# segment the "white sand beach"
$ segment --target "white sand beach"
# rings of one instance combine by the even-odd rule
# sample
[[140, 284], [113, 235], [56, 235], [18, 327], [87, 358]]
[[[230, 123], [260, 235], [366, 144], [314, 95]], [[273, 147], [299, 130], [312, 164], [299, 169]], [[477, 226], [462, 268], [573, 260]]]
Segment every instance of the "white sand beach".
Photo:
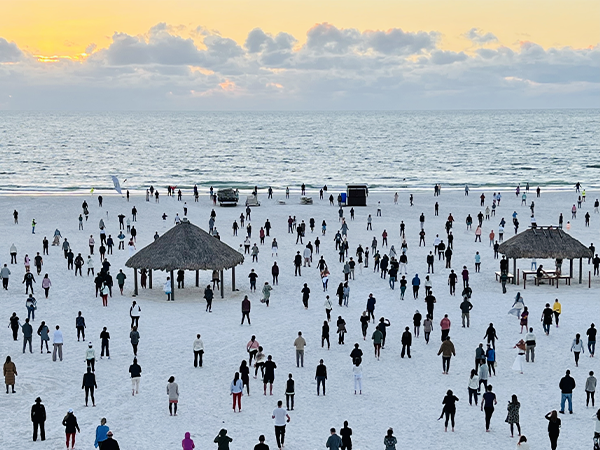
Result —
[[[202, 289], [210, 282], [211, 272], [200, 272], [200, 288], [194, 287], [194, 272], [186, 272], [186, 289], [176, 291], [176, 301], [168, 303], [162, 289], [167, 273], [154, 273], [154, 289], [141, 289], [135, 300], [141, 305], [139, 363], [143, 369], [139, 396], [132, 396], [128, 368], [132, 361], [129, 308], [133, 299], [133, 271], [125, 267], [129, 249], [108, 254], [113, 278], [122, 267], [127, 276], [123, 297], [115, 287], [106, 309], [94, 294], [93, 276], [74, 277], [59, 247], [52, 246], [34, 286], [38, 306], [33, 324], [34, 334], [43, 319], [51, 329], [60, 324], [65, 337], [63, 362], [53, 362], [50, 354], [40, 354], [38, 335], [33, 338], [33, 354], [22, 352], [22, 334], [14, 343], [7, 320], [14, 310], [23, 322], [26, 317], [23, 258], [41, 252], [44, 235], [51, 241], [56, 228], [87, 261], [89, 234], [100, 244], [98, 223], [102, 218], [114, 239], [119, 232], [117, 216], [137, 207], [137, 250], [172, 227], [176, 212], [183, 218], [183, 204], [161, 190], [160, 203], [146, 202], [143, 192], [132, 193], [131, 201], [105, 191], [102, 209], [95, 195], [0, 195], [0, 264], [10, 263], [9, 248], [14, 243], [18, 250], [17, 264], [12, 264], [9, 291], [0, 290], [4, 328], [0, 338], [0, 358], [10, 355], [17, 366], [16, 393], [0, 397], [2, 449], [64, 449], [63, 418], [72, 407], [81, 427], [75, 449], [92, 448], [99, 419], [105, 416], [122, 449], [179, 449], [185, 432], [190, 431], [198, 449], [216, 448], [212, 441], [222, 427], [233, 439], [231, 449], [250, 449], [264, 433], [271, 448], [276, 448], [271, 413], [284, 394], [288, 372], [296, 382], [295, 408], [287, 428], [285, 450], [324, 449], [330, 426], [338, 429], [348, 419], [356, 450], [381, 449], [386, 430], [393, 426], [399, 449], [432, 449], [463, 450], [468, 448], [513, 449], [516, 443], [506, 423], [506, 404], [515, 393], [521, 402], [520, 423], [532, 449], [549, 448], [545, 414], [560, 407], [559, 381], [569, 367], [577, 384], [573, 397], [574, 415], [563, 415], [559, 449], [591, 449], [596, 408], [585, 406], [584, 384], [590, 370], [600, 373], [600, 365], [585, 352], [576, 368], [570, 348], [576, 332], [584, 336], [592, 321], [599, 325], [600, 277], [593, 277], [588, 288], [588, 273], [594, 269], [583, 260], [583, 284], [578, 283], [578, 260], [571, 285], [511, 285], [504, 296], [494, 274], [500, 268], [487, 239], [492, 228], [497, 235], [500, 218], [506, 218], [505, 241], [512, 236], [511, 215], [516, 210], [523, 230], [529, 225], [529, 203], [534, 200], [537, 225], [557, 225], [560, 211], [571, 226], [568, 233], [586, 246], [600, 247], [600, 215], [593, 212], [593, 203], [600, 193], [592, 190], [572, 221], [571, 208], [578, 198], [574, 189], [548, 192], [543, 188], [539, 199], [533, 185], [525, 207], [512, 190], [505, 190], [495, 216], [483, 223], [482, 243], [474, 242], [481, 191], [472, 188], [469, 196], [442, 188], [441, 196], [433, 197], [433, 190], [414, 192], [414, 206], [409, 207], [409, 190], [399, 191], [399, 202], [395, 206], [392, 193], [370, 193], [367, 207], [355, 207], [355, 220], [346, 212], [351, 257], [360, 243], [366, 249], [376, 235], [380, 251], [382, 230], [387, 230], [389, 243], [400, 253], [399, 221], [406, 224], [409, 281], [417, 272], [423, 282], [427, 273], [426, 257], [437, 233], [445, 239], [444, 225], [449, 212], [455, 217], [453, 267], [459, 275], [464, 264], [469, 268], [473, 307], [470, 328], [461, 328], [459, 303], [463, 283], [459, 280], [456, 297], [448, 295], [448, 271], [436, 257], [432, 283], [437, 302], [430, 344], [413, 337], [412, 359], [400, 359], [401, 335], [417, 309], [425, 316], [424, 287], [416, 301], [408, 289], [404, 302], [374, 270], [371, 254], [368, 269], [356, 270], [355, 280], [351, 280], [349, 307], [338, 307], [335, 291], [343, 276], [334, 243], [339, 209], [312, 191], [313, 205], [299, 205], [299, 189], [293, 189], [289, 200], [279, 191], [272, 200], [260, 192], [261, 207], [252, 208], [252, 243], [259, 242], [258, 231], [268, 217], [273, 227], [254, 265], [249, 257], [236, 270], [237, 292], [231, 292], [231, 272], [225, 272], [225, 298], [216, 295], [211, 314], [206, 312]], [[497, 330], [497, 376], [489, 378], [498, 399], [489, 434], [485, 432], [483, 412], [468, 404], [467, 385], [476, 349], [491, 321]], [[302, 277], [294, 277], [293, 257], [305, 245], [295, 244], [296, 235], [286, 232], [289, 214], [307, 223], [305, 242], [321, 238], [320, 254], [324, 256], [331, 272], [328, 291], [333, 303], [330, 351], [320, 346], [325, 296], [316, 264], [302, 269]], [[247, 359], [245, 345], [253, 334], [277, 364], [273, 396], [263, 396], [261, 379], [250, 378], [250, 396], [243, 395], [241, 413], [232, 413], [229, 385], [242, 360]], [[196, 204], [190, 191], [184, 192], [189, 220], [207, 231], [210, 211], [216, 209], [216, 225], [222, 240], [236, 250], [244, 240], [242, 228], [235, 238], [230, 227], [244, 209], [213, 206], [205, 191]], [[537, 339], [536, 363], [526, 363], [523, 375], [510, 369], [518, 351], [512, 347], [523, 337], [516, 317], [507, 314], [518, 291], [524, 298]], [[90, 340], [100, 355], [100, 333], [105, 325], [111, 335], [111, 358], [96, 362], [96, 407], [85, 407], [81, 379], [86, 369], [85, 351]], [[379, 361], [374, 359], [370, 324], [367, 340], [363, 342], [359, 320], [370, 292], [377, 298], [375, 316], [390, 319], [386, 344]], [[450, 335], [457, 349], [448, 375], [442, 375], [439, 321], [447, 313], [452, 323]], [[32, 443], [29, 410], [38, 395], [47, 408], [46, 442]], [[458, 397], [455, 432], [444, 432], [443, 421], [437, 421], [448, 388]], [[563, 303], [559, 327], [544, 335], [540, 318], [544, 304], [557, 298]], [[363, 394], [355, 396], [350, 352], [357, 341], [363, 350]], [[260, 302], [260, 287], [270, 279], [273, 260], [280, 265], [279, 285], [274, 285], [269, 308]], [[169, 376], [175, 376], [180, 392], [178, 417], [169, 417], [166, 387]], [[328, 369], [327, 396], [316, 396], [315, 368], [322, 357]], [[296, 368], [293, 341], [301, 330], [307, 342], [304, 368]], [[204, 367], [194, 369], [192, 343], [199, 332], [205, 344]], [[252, 325], [240, 325], [240, 302], [246, 294], [252, 302]], [[337, 345], [334, 320], [341, 315], [348, 324], [345, 345]], [[85, 342], [76, 341], [75, 316], [81, 310], [87, 325]], [[77, 221], [84, 199], [89, 203], [90, 217], [80, 232]], [[257, 293], [250, 293], [247, 275], [253, 267], [259, 275]], [[419, 214], [425, 213], [426, 247], [419, 247]], [[303, 309], [301, 289], [304, 282], [312, 289], [308, 310]], [[47, 272], [53, 284], [46, 300], [40, 282]], [[279, 244], [278, 257], [272, 257], [270, 242], [274, 236]], [[481, 254], [481, 273], [474, 273], [475, 251]], [[465, 218], [470, 213], [474, 220], [473, 230], [466, 231]], [[518, 269], [530, 269], [530, 260], [518, 260]], [[373, 217], [373, 231], [366, 231], [368, 213]], [[538, 259], [537, 263], [553, 269], [555, 262]], [[584, 213], [591, 213], [591, 226], [584, 227]], [[327, 220], [327, 236], [321, 236], [321, 221]], [[12, 211], [19, 211], [19, 225], [13, 224]], [[310, 217], [316, 221], [314, 234], [308, 227]], [[97, 271], [101, 264], [97, 251], [93, 261]], [[491, 206], [492, 192], [485, 191], [487, 205]], [[439, 216], [434, 216], [434, 202], [439, 202]], [[37, 222], [34, 235], [31, 231], [32, 218]], [[379, 201], [383, 215], [375, 216]]]

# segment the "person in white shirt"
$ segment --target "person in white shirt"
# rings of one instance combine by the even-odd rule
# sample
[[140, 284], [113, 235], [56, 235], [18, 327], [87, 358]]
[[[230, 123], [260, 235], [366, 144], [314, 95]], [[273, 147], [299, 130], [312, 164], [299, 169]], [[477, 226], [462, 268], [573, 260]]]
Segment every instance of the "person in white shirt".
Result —
[[56, 362], [57, 352], [60, 360], [61, 362], [63, 358], [62, 350], [63, 342], [63, 335], [60, 329], [59, 325], [57, 325], [53, 337], [53, 351], [52, 360]]
[[132, 329], [134, 326], [138, 327], [139, 325], [139, 319], [141, 315], [141, 310], [140, 306], [135, 302], [137, 301], [133, 301], [131, 308], [130, 306], [131, 327]]
[[310, 248], [305, 248], [303, 252], [304, 263], [303, 265], [305, 268], [308, 264], [308, 267], [310, 267], [312, 252], [311, 254]]
[[89, 345], [87, 350], [86, 351], [86, 359], [87, 367], [91, 368], [92, 372], [95, 372], [95, 350], [93, 347], [92, 342], [89, 342]]
[[479, 377], [476, 370], [472, 369], [468, 384], [469, 404], [472, 405], [472, 400], [474, 397], [475, 405], [479, 404], [478, 403]]
[[274, 419], [275, 433], [277, 445], [278, 449], [282, 449], [284, 444], [286, 427], [286, 423], [291, 420], [285, 409], [282, 408], [283, 403], [280, 399], [277, 404], [277, 408], [273, 411], [272, 418]]
[[529, 333], [527, 333], [525, 337], [526, 349], [526, 361], [529, 362], [530, 356], [531, 353], [531, 362], [533, 363], [535, 359], [535, 355], [536, 337], [534, 333], [533, 334], [533, 329], [531, 326], [529, 329]]
[[197, 334], [197, 338], [198, 339], [194, 340], [193, 346], [194, 356], [194, 367], [202, 367], [203, 361], [204, 345], [200, 334]]
[[584, 350], [584, 345], [580, 334], [578, 333], [573, 341], [572, 345], [571, 350], [574, 354], [576, 366], [578, 367], [579, 357], [580, 353], [585, 353]]
[[353, 366], [354, 384], [354, 394], [356, 395], [358, 389], [361, 396], [362, 392], [362, 366], [360, 365], [360, 361], [355, 361], [355, 365]]

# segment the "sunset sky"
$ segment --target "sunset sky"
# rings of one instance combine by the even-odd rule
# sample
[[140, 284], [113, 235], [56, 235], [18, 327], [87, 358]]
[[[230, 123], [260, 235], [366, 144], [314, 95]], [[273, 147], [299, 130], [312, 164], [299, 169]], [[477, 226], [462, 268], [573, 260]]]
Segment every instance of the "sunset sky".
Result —
[[0, 109], [331, 109], [388, 109], [522, 107], [589, 107], [598, 105], [600, 80], [600, 26], [600, 2], [589, 0], [318, 0], [119, 0], [3, 0], [0, 18]]

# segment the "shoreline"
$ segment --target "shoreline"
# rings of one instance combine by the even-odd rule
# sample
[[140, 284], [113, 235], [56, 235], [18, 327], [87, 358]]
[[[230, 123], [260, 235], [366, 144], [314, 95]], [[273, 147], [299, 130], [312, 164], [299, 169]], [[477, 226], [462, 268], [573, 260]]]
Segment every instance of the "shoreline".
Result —
[[[57, 197], [66, 196], [82, 196], [98, 194], [105, 196], [115, 197], [122, 196], [112, 188], [96, 188], [92, 194], [89, 189], [78, 189], [34, 190], [4, 189], [0, 188], [0, 197], [47, 196]], [[427, 187], [414, 187], [405, 186], [396, 188], [369, 188], [369, 194], [379, 195], [397, 192], [408, 194], [412, 192], [421, 193], [433, 190], [433, 186]], [[509, 187], [501, 186], [469, 186], [469, 192], [487, 192], [491, 191], [502, 192], [504, 196], [509, 193], [514, 194], [516, 186]], [[558, 193], [571, 191], [575, 192], [574, 186], [561, 185], [548, 187], [540, 186], [543, 193]], [[464, 186], [460, 187], [452, 186], [446, 187], [442, 184], [442, 192], [464, 192]], [[130, 196], [145, 197], [145, 189], [130, 189]], [[345, 187], [328, 186], [328, 194], [346, 191]], [[588, 193], [600, 192], [600, 186], [582, 187]], [[241, 195], [250, 195], [253, 190], [252, 186], [247, 188], [238, 188]], [[319, 195], [319, 188], [307, 187], [306, 191], [308, 195]], [[209, 193], [210, 186], [198, 186], [200, 193], [200, 197]], [[259, 187], [259, 200], [262, 196], [266, 199], [268, 187]], [[290, 196], [300, 195], [300, 187], [290, 187]], [[274, 195], [285, 195], [285, 188], [273, 188]], [[184, 186], [182, 192], [186, 195], [192, 195], [187, 191], [193, 191], [193, 186]], [[534, 195], [536, 187], [530, 186], [529, 194]], [[164, 198], [166, 196], [166, 187], [160, 187], [165, 193], [160, 195]], [[123, 198], [128, 188], [122, 188]], [[215, 192], [222, 187], [214, 187]], [[526, 192], [522, 185], [521, 193]]]

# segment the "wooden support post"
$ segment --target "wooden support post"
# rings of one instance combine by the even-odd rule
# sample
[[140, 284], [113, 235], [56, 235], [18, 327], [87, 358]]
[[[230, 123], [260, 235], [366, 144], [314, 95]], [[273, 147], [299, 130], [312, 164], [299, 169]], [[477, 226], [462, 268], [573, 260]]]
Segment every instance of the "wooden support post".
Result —
[[579, 261], [579, 284], [582, 284], [582, 270], [583, 272], [582, 263], [582, 259], [580, 256]]
[[235, 267], [232, 267], [232, 291], [233, 291], [237, 290], [235, 288]]
[[591, 288], [591, 271], [588, 271], [588, 288]]
[[199, 287], [199, 270], [196, 270], [196, 284], [195, 282], [196, 287]]
[[137, 296], [138, 294], [138, 281], [137, 270], [138, 269], [134, 268], [134, 295]]
[[570, 278], [573, 278], [573, 259], [568, 260], [570, 261], [570, 275], [569, 273]]
[[220, 284], [221, 284], [220, 288], [221, 294], [221, 298], [224, 298], [224, 274], [223, 270], [220, 270]]
[[520, 273], [519, 274], [519, 269], [517, 269], [516, 278], [516, 283], [518, 286], [520, 282], [519, 278], [521, 277], [519, 277]]
[[150, 268], [149, 273], [149, 289], [152, 289], [152, 271]]
[[174, 274], [173, 270], [170, 271], [171, 290], [171, 298], [172, 302], [174, 299], [175, 285], [174, 287], [174, 278], [173, 274]]
[[513, 280], [512, 284], [516, 284], [516, 278], [515, 280], [516, 274], [516, 264], [517, 260], [515, 257], [513, 260]]

